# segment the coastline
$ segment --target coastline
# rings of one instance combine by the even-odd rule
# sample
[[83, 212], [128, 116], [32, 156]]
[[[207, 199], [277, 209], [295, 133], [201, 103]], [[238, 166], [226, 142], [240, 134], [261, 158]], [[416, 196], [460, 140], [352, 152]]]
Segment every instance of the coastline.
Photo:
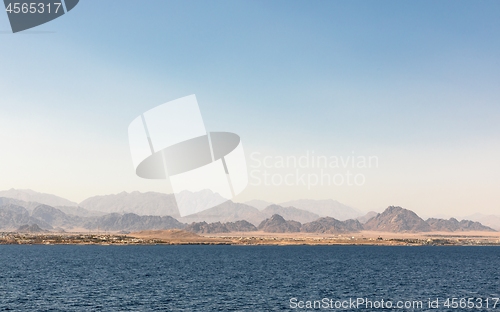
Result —
[[129, 233], [131, 234], [107, 233], [103, 234], [81, 233], [26, 233], [6, 232], [0, 233], [0, 245], [126, 245], [205, 245], [268, 246], [281, 246], [304, 245], [312, 246], [337, 245], [394, 246], [500, 246], [500, 233], [496, 232], [434, 232], [412, 233], [395, 233], [364, 231], [356, 233], [335, 234], [313, 233], [268, 233], [259, 231], [255, 232], [238, 232], [200, 235], [180, 230], [151, 230]]

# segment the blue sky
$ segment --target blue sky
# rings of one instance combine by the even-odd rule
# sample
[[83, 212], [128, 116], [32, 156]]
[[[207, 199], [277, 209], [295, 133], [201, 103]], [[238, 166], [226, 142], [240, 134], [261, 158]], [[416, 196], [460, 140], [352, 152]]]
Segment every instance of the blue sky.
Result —
[[438, 210], [444, 214], [467, 214], [470, 210], [494, 213], [500, 210], [497, 190], [499, 186], [500, 82], [500, 3], [496, 1], [210, 1], [168, 1], [82, 0], [79, 5], [65, 16], [25, 33], [11, 34], [6, 14], [0, 14], [0, 108], [0, 138], [3, 142], [0, 188], [30, 188], [63, 196], [78, 201], [92, 195], [137, 190], [163, 191], [166, 186], [156, 181], [145, 181], [134, 176], [127, 145], [127, 126], [137, 115], [164, 102], [195, 93], [208, 130], [236, 132], [241, 136], [247, 155], [253, 151], [275, 155], [300, 155], [312, 150], [324, 155], [347, 155], [353, 151], [362, 155], [378, 155], [380, 167], [366, 173], [367, 185], [356, 188], [250, 188], [240, 199], [262, 198], [273, 202], [299, 198], [332, 198], [366, 210], [397, 204], [428, 214]]

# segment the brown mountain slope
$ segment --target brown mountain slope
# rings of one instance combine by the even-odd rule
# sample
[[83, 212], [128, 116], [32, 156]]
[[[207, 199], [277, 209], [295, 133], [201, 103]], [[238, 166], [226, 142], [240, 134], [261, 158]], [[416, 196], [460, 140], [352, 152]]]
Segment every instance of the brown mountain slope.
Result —
[[360, 217], [356, 218], [356, 220], [357, 220], [362, 224], [366, 223], [369, 220], [374, 217], [378, 215], [378, 213], [374, 211], [371, 211], [366, 214]]
[[269, 218], [261, 222], [261, 223], [258, 227], [259, 230], [263, 230], [264, 232], [279, 233], [300, 232], [301, 224], [295, 221], [287, 221], [279, 215], [275, 214]]
[[459, 222], [456, 218], [450, 218], [449, 220], [432, 218], [430, 218], [425, 221], [430, 225], [432, 231], [447, 231], [451, 232], [458, 231], [495, 231], [495, 230], [480, 223], [468, 220], [463, 220]]
[[324, 217], [312, 222], [307, 223], [302, 225], [301, 232], [316, 233], [326, 233], [333, 234], [354, 232], [358, 232], [363, 230], [363, 226], [359, 221], [350, 219], [345, 221], [340, 221], [336, 219], [328, 217]]
[[412, 211], [396, 206], [389, 206], [384, 212], [368, 220], [364, 225], [365, 230], [393, 232], [427, 232], [431, 231], [431, 227], [422, 219]]
[[202, 234], [219, 233], [240, 232], [244, 232], [257, 231], [257, 228], [252, 224], [243, 220], [239, 220], [241, 221], [223, 223], [219, 222], [211, 223], [209, 224], [205, 222], [200, 222], [196, 223], [194, 222], [186, 227], [184, 230], [190, 232]]

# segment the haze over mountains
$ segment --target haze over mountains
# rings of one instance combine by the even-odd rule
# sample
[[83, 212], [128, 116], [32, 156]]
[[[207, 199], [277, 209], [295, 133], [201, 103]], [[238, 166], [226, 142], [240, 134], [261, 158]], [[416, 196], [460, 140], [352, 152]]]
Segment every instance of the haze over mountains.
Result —
[[372, 218], [378, 215], [378, 213], [374, 211], [371, 211], [366, 214], [357, 218], [356, 219], [363, 224], [365, 223]]
[[141, 215], [158, 215], [163, 216], [167, 215], [175, 217], [179, 216], [179, 215], [174, 194], [165, 194], [153, 192], [142, 193], [138, 192], [121, 192], [123, 193], [100, 196], [96, 196], [86, 199], [80, 203], [80, 206], [90, 211], [98, 211], [108, 213], [135, 213]]
[[[58, 231], [62, 230], [71, 231], [99, 230], [104, 231], [133, 231], [159, 229], [181, 229], [186, 228], [195, 233], [219, 233], [260, 230], [277, 233], [287, 232], [338, 233], [358, 232], [364, 230], [394, 232], [465, 231], [493, 231], [479, 222], [465, 220], [459, 221], [452, 218], [448, 220], [432, 218], [424, 221], [412, 211], [399, 207], [389, 206], [381, 215], [374, 212], [363, 215], [357, 210], [332, 200], [315, 201], [311, 200], [304, 200], [288, 202], [283, 205], [271, 204], [264, 208], [258, 209], [249, 205], [228, 201], [220, 205], [193, 215], [180, 218], [177, 209], [174, 196], [170, 194], [134, 192], [92, 197], [83, 201], [80, 205], [54, 195], [37, 193], [30, 190], [11, 190], [0, 192], [14, 198], [0, 197], [0, 231], [13, 231], [25, 225], [37, 225], [43, 230]], [[195, 193], [200, 201], [216, 199], [216, 195], [205, 192]], [[254, 201], [262, 204], [266, 201]], [[47, 203], [63, 205], [51, 205]]]
[[204, 222], [192, 223], [184, 228], [184, 230], [195, 233], [203, 234], [216, 233], [244, 232], [257, 231], [257, 228], [252, 224], [246, 221], [242, 220], [243, 221], [229, 222], [224, 223], [218, 222], [210, 223]]
[[261, 200], [251, 200], [244, 203], [246, 204], [253, 207], [257, 208], [258, 210], [262, 210], [269, 206], [273, 204], [273, 203]]
[[346, 205], [342, 204], [337, 201], [331, 199], [323, 200], [316, 200], [303, 199], [299, 200], [296, 200], [285, 202], [279, 205], [287, 207], [289, 206], [294, 207], [314, 213], [322, 217], [332, 217], [342, 221], [359, 217], [363, 215], [361, 211]]
[[460, 222], [453, 218], [446, 220], [444, 219], [430, 218], [425, 221], [412, 211], [396, 206], [389, 206], [385, 211], [368, 220], [362, 227], [366, 230], [380, 231], [400, 233], [405, 232], [415, 233], [419, 232], [442, 231], [448, 232], [463, 231], [495, 231], [491, 228], [483, 225], [481, 223], [468, 220], [463, 220]]
[[[229, 201], [198, 213], [180, 218], [184, 222], [199, 222], [203, 221], [210, 222], [228, 222], [242, 220], [246, 220], [254, 224], [258, 224], [263, 220], [274, 214], [279, 214], [288, 219], [292, 219], [301, 222], [309, 222], [327, 216], [341, 220], [345, 220], [362, 216], [362, 212], [333, 200], [303, 200], [287, 202], [277, 205], [264, 201], [256, 200], [245, 203], [236, 203]], [[90, 211], [126, 213], [134, 213], [140, 215], [166, 215], [178, 218], [179, 214], [176, 203], [175, 195], [151, 192], [145, 193], [135, 192], [129, 193], [123, 192], [118, 194], [92, 197], [81, 202], [80, 206]], [[177, 200], [190, 200], [194, 211], [201, 202], [220, 202], [221, 196], [206, 190], [195, 194], [184, 192], [177, 195]], [[257, 206], [250, 205], [251, 203]]]
[[[479, 223], [467, 220], [458, 221], [452, 218], [448, 220], [432, 218], [424, 220], [411, 211], [400, 207], [390, 206], [384, 212], [373, 217], [363, 225], [359, 220], [353, 219], [342, 221], [329, 217], [322, 217], [314, 221], [308, 222], [303, 224], [293, 220], [287, 220], [278, 214], [275, 214], [261, 222], [257, 228], [247, 222], [248, 226], [243, 229], [236, 226], [232, 222], [225, 223], [217, 222], [208, 224], [205, 222], [193, 223], [184, 229], [200, 234], [215, 233], [223, 233], [243, 231], [256, 231], [258, 230], [269, 233], [296, 233], [300, 232], [307, 233], [340, 234], [354, 233], [366, 230], [381, 232], [406, 233], [435, 232], [455, 232], [484, 231], [493, 232], [494, 230]], [[228, 230], [231, 226], [233, 230]]]
[[248, 205], [239, 203], [235, 203], [231, 201], [228, 201], [220, 205], [192, 215], [184, 217], [178, 219], [183, 222], [189, 223], [194, 222], [200, 222], [204, 221], [209, 222], [232, 222], [240, 220], [245, 220], [255, 225], [259, 224], [264, 220], [275, 214], [279, 214], [288, 220], [296, 220], [303, 223], [313, 221], [319, 218], [319, 216], [313, 213], [293, 207], [284, 207], [276, 205], [271, 205], [260, 211], [258, 209]]
[[[258, 204], [267, 206], [256, 208], [251, 205], [229, 201], [222, 204], [195, 214], [180, 218], [174, 194], [166, 194], [154, 192], [133, 192], [129, 193], [125, 192], [109, 195], [93, 196], [77, 204], [54, 195], [38, 193], [30, 190], [12, 190], [0, 192], [12, 196], [4, 199], [5, 203], [12, 203], [24, 207], [30, 211], [40, 204], [45, 204], [57, 208], [65, 213], [82, 217], [99, 216], [110, 213], [117, 213], [121, 214], [132, 213], [143, 216], [152, 215], [171, 216], [187, 223], [204, 221], [209, 222], [232, 222], [240, 220], [246, 220], [256, 225], [274, 214], [282, 215], [285, 219], [290, 219], [305, 223], [315, 220], [323, 216], [327, 216], [342, 220], [362, 216], [361, 212], [332, 200], [307, 200], [295, 201], [299, 205], [304, 208], [296, 207], [287, 203], [277, 205], [263, 201], [253, 201]], [[177, 195], [178, 200], [191, 200], [194, 208], [202, 202], [215, 202], [220, 201], [220, 196], [209, 191], [203, 191], [187, 196]]]
[[4, 197], [7, 198], [20, 200], [26, 202], [30, 202], [41, 203], [52, 206], [78, 206], [78, 204], [63, 198], [50, 194], [36, 192], [32, 190], [26, 189], [21, 190], [13, 189], [9, 189], [11, 190], [0, 191], [0, 197]]
[[370, 219], [364, 224], [364, 228], [368, 230], [376, 230], [388, 232], [427, 232], [431, 229], [429, 224], [427, 223], [412, 211], [404, 209], [400, 207], [390, 206], [382, 213]]
[[281, 216], [276, 214], [265, 220], [259, 225], [258, 229], [265, 232], [276, 233], [290, 233], [297, 232], [316, 233], [337, 234], [358, 232], [364, 229], [359, 221], [351, 219], [350, 220], [342, 221], [328, 217], [323, 217], [313, 221], [303, 224], [299, 222], [291, 220], [286, 220]]
[[185, 225], [174, 218], [169, 216], [140, 216], [132, 213], [124, 214], [113, 213], [100, 216], [84, 217], [67, 214], [56, 208], [45, 205], [40, 205], [31, 211], [29, 211], [24, 207], [11, 204], [0, 206], [0, 231], [13, 231], [25, 225], [36, 225], [44, 230], [59, 231], [71, 231], [82, 232], [91, 230], [94, 231], [137, 231], [147, 229], [183, 229]]
[[500, 215], [486, 215], [478, 213], [476, 213], [465, 217], [466, 220], [467, 219], [479, 222], [483, 224], [492, 228], [500, 231]]
[[[359, 211], [359, 210], [330, 199], [324, 200], [314, 200], [302, 199], [300, 200], [296, 200], [280, 203], [277, 205], [284, 207], [293, 207], [310, 212], [321, 217], [334, 217], [340, 220], [344, 220], [351, 219], [363, 216], [363, 212]], [[263, 210], [274, 203], [260, 200], [252, 200], [244, 203], [246, 204], [255, 207], [260, 210]]]

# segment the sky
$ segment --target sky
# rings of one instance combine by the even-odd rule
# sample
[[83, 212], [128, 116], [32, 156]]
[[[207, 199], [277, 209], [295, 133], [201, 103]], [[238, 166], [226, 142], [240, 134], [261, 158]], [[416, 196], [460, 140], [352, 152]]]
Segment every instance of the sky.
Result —
[[[192, 94], [196, 95], [207, 130], [234, 132], [241, 137], [251, 176], [248, 188], [233, 200], [242, 202], [253, 199], [280, 202], [303, 198], [336, 200], [364, 211], [381, 210], [390, 205], [398, 205], [425, 215], [461, 216], [475, 213], [500, 214], [500, 47], [500, 3], [496, 1], [246, 1], [82, 0], [73, 10], [62, 17], [28, 31], [12, 34], [6, 13], [0, 15], [0, 189], [29, 189], [53, 194], [79, 202], [90, 196], [133, 191], [171, 192], [168, 180], [144, 180], [135, 175], [128, 144], [127, 129], [131, 121], [142, 113], [163, 103]], [[370, 167], [304, 168], [293, 167], [277, 168], [276, 162], [280, 157], [297, 158], [307, 155], [362, 159], [376, 156], [377, 164]], [[358, 175], [359, 185], [304, 185], [299, 178], [304, 174], [318, 177], [322, 175]], [[293, 184], [262, 184], [264, 172], [278, 180], [292, 173]], [[256, 165], [265, 159], [274, 163], [269, 169]]]

